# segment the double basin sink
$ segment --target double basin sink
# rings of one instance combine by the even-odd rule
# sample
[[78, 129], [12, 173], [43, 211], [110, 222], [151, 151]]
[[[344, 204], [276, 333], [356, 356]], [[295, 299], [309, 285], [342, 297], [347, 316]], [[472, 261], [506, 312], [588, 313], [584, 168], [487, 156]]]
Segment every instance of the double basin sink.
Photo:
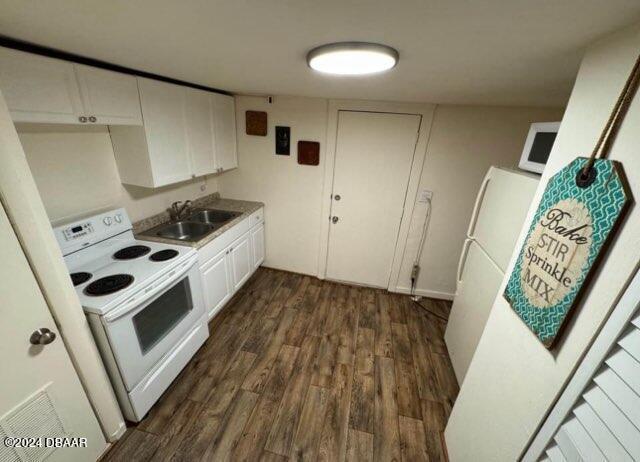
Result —
[[162, 224], [144, 233], [145, 234], [170, 239], [185, 241], [197, 241], [220, 228], [230, 221], [239, 216], [242, 212], [237, 212], [212, 209], [198, 209], [191, 213], [186, 219], [178, 221]]

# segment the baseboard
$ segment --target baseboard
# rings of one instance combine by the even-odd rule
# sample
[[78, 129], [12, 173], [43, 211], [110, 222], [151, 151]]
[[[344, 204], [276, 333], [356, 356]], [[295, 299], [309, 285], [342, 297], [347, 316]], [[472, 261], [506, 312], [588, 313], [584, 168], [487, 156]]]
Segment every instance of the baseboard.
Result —
[[[416, 289], [413, 293], [419, 296], [450, 301], [454, 299], [455, 295], [454, 293], [435, 291], [424, 289]], [[289, 273], [306, 275], [323, 280], [326, 279], [332, 281], [334, 280], [314, 274], [287, 269], [263, 263], [261, 266], [266, 268]], [[389, 292], [405, 294], [411, 294], [411, 288], [397, 287], [394, 290], [387, 289]], [[334, 281], [343, 284], [365, 287], [370, 287], [376, 289], [385, 289], [382, 287], [376, 287], [359, 284], [351, 282], [341, 281], [336, 280]]]
[[[449, 293], [445, 292], [435, 291], [424, 289], [415, 289], [413, 293], [416, 295], [431, 298], [446, 300], [450, 301], [454, 299], [455, 295], [454, 293]], [[406, 294], [410, 294], [412, 293], [410, 288], [400, 287], [396, 287], [392, 292]]]

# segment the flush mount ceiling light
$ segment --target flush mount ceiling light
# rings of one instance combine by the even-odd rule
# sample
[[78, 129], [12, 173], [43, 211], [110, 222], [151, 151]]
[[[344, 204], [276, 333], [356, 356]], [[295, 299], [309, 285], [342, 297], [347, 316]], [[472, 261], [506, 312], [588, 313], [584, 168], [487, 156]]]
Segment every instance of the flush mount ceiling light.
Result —
[[398, 52], [394, 49], [385, 45], [362, 42], [343, 42], [319, 46], [311, 50], [307, 56], [308, 65], [313, 69], [324, 73], [340, 75], [362, 75], [376, 73], [388, 70], [395, 66], [399, 58]]

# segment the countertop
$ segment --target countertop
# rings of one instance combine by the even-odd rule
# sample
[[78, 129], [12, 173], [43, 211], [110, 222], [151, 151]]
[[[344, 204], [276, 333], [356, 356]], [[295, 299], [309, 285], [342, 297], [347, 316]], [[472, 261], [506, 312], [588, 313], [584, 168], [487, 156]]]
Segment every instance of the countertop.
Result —
[[168, 211], [155, 215], [139, 221], [133, 224], [133, 231], [137, 239], [170, 244], [188, 246], [196, 248], [201, 248], [212, 241], [262, 207], [264, 207], [264, 203], [258, 202], [221, 198], [218, 193], [216, 193], [197, 199], [193, 201], [193, 208], [209, 208], [228, 211], [241, 212], [241, 214], [230, 221], [220, 228], [210, 234], [203, 236], [199, 241], [184, 241], [164, 238], [153, 235], [146, 235], [145, 232], [160, 225], [171, 221]]

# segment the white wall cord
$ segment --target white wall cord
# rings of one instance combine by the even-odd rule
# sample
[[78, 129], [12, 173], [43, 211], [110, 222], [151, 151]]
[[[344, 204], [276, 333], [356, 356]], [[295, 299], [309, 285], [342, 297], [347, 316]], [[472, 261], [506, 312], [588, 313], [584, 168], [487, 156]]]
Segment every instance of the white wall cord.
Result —
[[411, 278], [411, 296], [415, 298], [415, 290], [420, 270], [420, 260], [423, 250], [426, 239], [427, 232], [429, 225], [432, 212], [432, 203], [430, 197], [427, 201], [427, 214], [424, 223], [417, 251], [412, 267]]

